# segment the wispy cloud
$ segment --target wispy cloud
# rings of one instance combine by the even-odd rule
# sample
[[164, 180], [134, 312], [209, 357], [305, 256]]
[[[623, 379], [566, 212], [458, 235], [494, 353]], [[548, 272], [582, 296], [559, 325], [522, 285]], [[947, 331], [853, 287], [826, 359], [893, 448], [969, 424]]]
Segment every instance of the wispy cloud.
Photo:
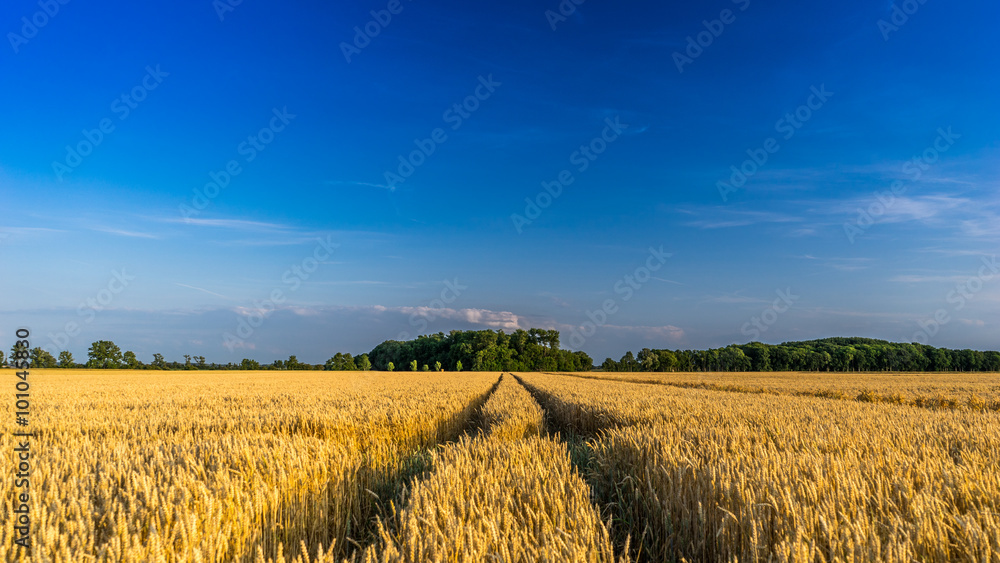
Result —
[[162, 218], [158, 220], [165, 222], [204, 227], [209, 227], [238, 230], [262, 232], [281, 231], [288, 231], [293, 229], [293, 227], [281, 224], [237, 219], [224, 219], [190, 218], [177, 217], [175, 218]]
[[920, 196], [913, 198], [900, 197], [893, 203], [887, 206], [885, 214], [878, 221], [888, 223], [929, 219], [954, 209], [968, 205], [972, 200], [948, 195], [936, 195], [934, 196]]
[[894, 276], [888, 279], [889, 282], [904, 283], [926, 283], [930, 282], [939, 283], [945, 282], [950, 283], [955, 282], [957, 283], [963, 281], [963, 276], [927, 275], [919, 275], [911, 274], [909, 275], [900, 275]]
[[0, 237], [6, 238], [19, 236], [21, 237], [67, 232], [63, 230], [37, 227], [0, 227]]
[[993, 251], [988, 249], [978, 250], [961, 249], [934, 247], [927, 247], [929, 248], [915, 249], [916, 252], [939, 254], [949, 257], [982, 256], [990, 254]]
[[326, 281], [322, 281], [312, 282], [320, 285], [390, 285], [391, 282], [374, 280], [328, 280]]
[[250, 239], [242, 239], [215, 241], [214, 242], [222, 246], [268, 247], [273, 246], [291, 246], [305, 244], [310, 242], [315, 243], [317, 237], [311, 236], [294, 235], [281, 237], [275, 236], [270, 236], [266, 238]]
[[738, 292], [704, 299], [703, 302], [708, 303], [736, 304], [751, 303], [768, 303], [768, 300], [741, 295]]
[[324, 183], [328, 185], [338, 185], [353, 186], [366, 187], [386, 190], [390, 192], [395, 191], [396, 187], [394, 186], [388, 186], [380, 184], [367, 182], [353, 181], [330, 180]]
[[703, 229], [713, 229], [741, 227], [767, 223], [783, 223], [802, 222], [803, 218], [774, 212], [733, 210], [716, 206], [691, 213], [699, 216], [712, 215], [712, 217], [689, 222], [685, 225]]
[[977, 218], [964, 220], [959, 223], [963, 233], [974, 238], [984, 238], [997, 239], [1000, 235], [1000, 214], [984, 211], [981, 218]]
[[155, 239], [159, 239], [162, 237], [148, 233], [103, 227], [95, 227], [90, 229], [93, 231], [116, 235], [125, 237], [136, 238]]
[[181, 283], [175, 282], [174, 281], [174, 285], [191, 289], [197, 290], [208, 294], [226, 299], [231, 299], [231, 298], [221, 294], [199, 287]]
[[873, 261], [873, 258], [861, 257], [840, 258], [836, 257], [819, 257], [808, 254], [804, 255], [792, 257], [794, 258], [808, 260], [817, 264], [831, 268], [840, 271], [857, 271], [867, 269]]
[[647, 337], [653, 337], [664, 338], [672, 342], [680, 342], [685, 336], [685, 331], [681, 328], [673, 325], [655, 326], [627, 326], [606, 324], [601, 327], [601, 331], [607, 329], [613, 331], [630, 333], [631, 334], [641, 334]]

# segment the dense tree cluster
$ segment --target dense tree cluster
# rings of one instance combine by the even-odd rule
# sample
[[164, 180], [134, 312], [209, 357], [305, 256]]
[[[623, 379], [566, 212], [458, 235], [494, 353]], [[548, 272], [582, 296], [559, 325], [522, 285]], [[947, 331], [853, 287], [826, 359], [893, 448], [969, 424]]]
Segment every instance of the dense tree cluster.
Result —
[[395, 366], [427, 366], [440, 364], [444, 369], [460, 371], [466, 369], [477, 371], [590, 371], [594, 365], [592, 359], [584, 352], [572, 352], [560, 349], [559, 332], [555, 330], [535, 329], [523, 330], [519, 329], [509, 335], [501, 330], [463, 331], [453, 330], [447, 335], [440, 333], [424, 336], [408, 341], [386, 341], [376, 347], [368, 355], [375, 370], [386, 370], [391, 362]]
[[350, 353], [338, 353], [333, 357], [326, 361], [324, 368], [327, 370], [340, 371], [367, 371], [371, 369], [372, 365], [367, 354], [363, 354], [357, 358], [353, 358]]
[[[154, 354], [152, 363], [143, 364], [132, 351], [123, 351], [112, 341], [98, 341], [91, 344], [85, 364], [76, 363], [71, 352], [61, 351], [57, 358], [41, 348], [27, 349], [32, 367], [176, 370], [280, 370], [391, 371], [395, 370], [430, 371], [470, 369], [474, 371], [591, 371], [594, 361], [585, 353], [560, 349], [559, 331], [529, 328], [508, 334], [500, 330], [458, 331], [421, 336], [409, 341], [385, 341], [366, 354], [337, 353], [323, 364], [300, 363], [295, 356], [265, 364], [249, 359], [227, 364], [208, 363], [204, 356], [184, 355], [185, 362], [167, 362], [161, 354]], [[817, 340], [770, 345], [757, 342], [706, 350], [643, 349], [636, 355], [629, 351], [618, 362], [608, 357], [598, 368], [604, 371], [708, 372], [713, 371], [909, 371], [913, 372], [960, 371], [1000, 372], [1000, 352], [944, 349], [921, 344], [895, 343], [877, 339], [836, 337]], [[23, 350], [15, 346], [10, 352], [14, 357]], [[4, 354], [0, 351], [0, 365], [4, 365]]]
[[915, 371], [919, 372], [948, 371], [1000, 371], [1000, 352], [944, 349], [921, 344], [895, 343], [877, 339], [836, 337], [817, 340], [769, 345], [756, 342], [706, 350], [658, 350], [644, 349], [636, 356], [630, 351], [617, 362], [608, 357], [600, 367], [603, 371], [833, 371], [841, 372], [864, 371]]

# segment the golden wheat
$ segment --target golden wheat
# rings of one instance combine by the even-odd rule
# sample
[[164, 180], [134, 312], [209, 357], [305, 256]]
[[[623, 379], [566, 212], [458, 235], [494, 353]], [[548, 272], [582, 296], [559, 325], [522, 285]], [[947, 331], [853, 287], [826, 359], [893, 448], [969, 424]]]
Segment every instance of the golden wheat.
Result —
[[537, 389], [553, 419], [577, 431], [593, 433], [591, 481], [601, 499], [617, 506], [648, 560], [739, 561], [1000, 561], [1000, 416], [994, 413], [926, 410], [904, 406], [821, 400], [816, 398], [744, 394], [533, 374], [524, 380]]
[[[488, 393], [498, 374], [405, 374], [309, 372], [188, 372], [31, 370], [33, 397], [31, 428], [39, 436], [31, 441], [36, 455], [31, 490], [34, 547], [32, 561], [248, 561], [289, 549], [348, 553], [352, 542], [364, 541], [379, 493], [392, 494], [422, 458], [420, 450], [458, 437]], [[13, 545], [11, 525], [0, 529], [0, 558], [6, 561], [28, 561]], [[10, 522], [13, 479], [5, 479], [0, 521]], [[10, 452], [13, 421], [5, 419], [0, 447]]]
[[476, 563], [487, 561], [518, 562], [615, 562], [609, 533], [590, 497], [590, 489], [573, 467], [566, 445], [554, 439], [540, 437], [544, 414], [538, 404], [520, 384], [506, 375], [483, 409], [484, 434], [444, 448], [435, 456], [433, 474], [415, 485], [406, 507], [397, 517], [395, 535], [383, 530], [384, 547], [381, 554], [370, 551], [366, 560], [387, 563], [415, 563], [433, 561]]
[[481, 415], [483, 428], [491, 436], [497, 436], [508, 439], [517, 439], [542, 433], [544, 429], [544, 412], [540, 406], [531, 396], [525, 388], [514, 380], [511, 375], [503, 376], [497, 389], [490, 397], [481, 410]]
[[1000, 378], [994, 373], [841, 373], [791, 372], [600, 372], [602, 373], [568, 374], [578, 377], [668, 385], [676, 387], [752, 393], [809, 396], [867, 402], [883, 402], [933, 408], [941, 408], [1000, 411]]
[[[456, 561], [616, 561], [633, 556], [642, 561], [1000, 561], [1000, 415], [988, 408], [997, 391], [997, 375], [827, 376], [823, 374], [524, 374], [525, 389], [513, 376], [488, 373], [189, 372], [32, 370], [32, 464], [31, 507], [35, 562], [241, 561], [299, 563]], [[29, 561], [12, 543], [13, 479], [5, 479], [0, 510], [0, 559]], [[14, 420], [0, 422], [0, 447], [13, 449]], [[542, 436], [547, 429], [573, 432], [569, 446], [559, 435]], [[982, 398], [985, 407], [957, 401], [964, 393]], [[649, 377], [656, 385], [630, 382]]]

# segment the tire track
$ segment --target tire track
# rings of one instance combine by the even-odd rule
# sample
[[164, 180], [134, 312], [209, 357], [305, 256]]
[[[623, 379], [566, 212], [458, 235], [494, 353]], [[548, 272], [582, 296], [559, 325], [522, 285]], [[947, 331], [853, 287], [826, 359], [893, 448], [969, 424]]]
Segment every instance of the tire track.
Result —
[[366, 560], [395, 563], [441, 560], [472, 563], [487, 560], [522, 561], [551, 561], [623, 563], [629, 559], [620, 557], [598, 507], [593, 504], [593, 493], [574, 464], [568, 443], [545, 432], [546, 412], [516, 376], [503, 375], [480, 409], [476, 425], [457, 442], [446, 446], [434, 454], [434, 468], [413, 485], [389, 526], [380, 526], [381, 546], [358, 553]]

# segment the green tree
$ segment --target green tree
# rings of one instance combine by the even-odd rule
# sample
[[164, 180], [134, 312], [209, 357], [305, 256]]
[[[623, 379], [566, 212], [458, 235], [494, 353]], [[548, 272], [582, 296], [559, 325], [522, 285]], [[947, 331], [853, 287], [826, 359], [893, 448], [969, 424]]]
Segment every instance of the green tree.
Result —
[[134, 352], [130, 351], [126, 351], [123, 356], [123, 366], [127, 369], [138, 369], [141, 367], [141, 363], [138, 360]]
[[372, 364], [369, 358], [368, 354], [362, 354], [357, 361], [357, 366], [360, 370], [364, 371], [368, 371], [372, 369]]
[[619, 362], [621, 371], [625, 371], [629, 372], [638, 371], [639, 365], [632, 352], [627, 350], [627, 353], [623, 356]]
[[243, 358], [240, 364], [240, 370], [260, 370], [260, 364], [256, 361], [251, 359]]
[[426, 364], [424, 364], [422, 368], [422, 371], [429, 371], [429, 366]]
[[58, 360], [58, 366], [62, 368], [72, 368], [76, 365], [73, 356], [69, 351], [64, 350], [59, 353]]
[[752, 362], [739, 347], [732, 345], [723, 349], [719, 355], [719, 363], [724, 371], [734, 371], [738, 372], [747, 371], [751, 369]]
[[951, 368], [951, 359], [945, 350], [936, 348], [930, 353], [931, 368], [935, 371], [949, 371]]
[[417, 371], [418, 367], [418, 363], [417, 360], [412, 360], [410, 364], [410, 367], [411, 371]]
[[167, 368], [165, 360], [163, 355], [158, 353], [153, 353], [153, 361], [151, 365], [157, 368], [162, 370]]
[[851, 371], [852, 366], [856, 352], [853, 347], [848, 346], [846, 347], [837, 347], [831, 356], [830, 370], [834, 371], [838, 371], [842, 372]]
[[657, 350], [658, 360], [658, 371], [671, 372], [676, 371], [679, 363], [677, 356], [669, 350]]
[[30, 350], [24, 345], [17, 343], [11, 348], [10, 358], [10, 362], [13, 364], [19, 360], [30, 361]]
[[93, 342], [89, 349], [87, 367], [93, 369], [113, 369], [120, 368], [122, 363], [122, 353], [119, 347], [111, 341], [102, 341]]
[[305, 366], [298, 361], [296, 355], [290, 355], [288, 359], [285, 363], [285, 369], [292, 370], [298, 370], [305, 369]]
[[394, 362], [388, 362], [387, 366], [387, 370], [390, 372], [394, 371], [395, 367], [393, 363]]
[[195, 358], [198, 369], [207, 369], [206, 360], [207, 359], [203, 356], [196, 356]]
[[659, 366], [659, 355], [648, 348], [643, 348], [638, 355], [637, 359], [641, 367], [642, 371], [647, 371], [649, 372], [656, 371]]
[[461, 361], [460, 360], [456, 362], [456, 371], [461, 372], [463, 368], [463, 365]]
[[334, 371], [354, 371], [358, 369], [355, 363], [354, 359], [350, 353], [343, 354], [338, 352], [324, 364], [324, 369]]
[[440, 361], [436, 361], [434, 365], [435, 365], [435, 368], [434, 368], [436, 372], [440, 372], [442, 369], [442, 365]]
[[746, 356], [751, 360], [751, 371], [771, 371], [770, 355], [769, 348], [764, 344], [757, 342], [752, 342], [740, 347]]
[[37, 347], [31, 350], [30, 355], [31, 363], [32, 367], [41, 368], [54, 368], [57, 364], [56, 359], [47, 351], [39, 347]]

